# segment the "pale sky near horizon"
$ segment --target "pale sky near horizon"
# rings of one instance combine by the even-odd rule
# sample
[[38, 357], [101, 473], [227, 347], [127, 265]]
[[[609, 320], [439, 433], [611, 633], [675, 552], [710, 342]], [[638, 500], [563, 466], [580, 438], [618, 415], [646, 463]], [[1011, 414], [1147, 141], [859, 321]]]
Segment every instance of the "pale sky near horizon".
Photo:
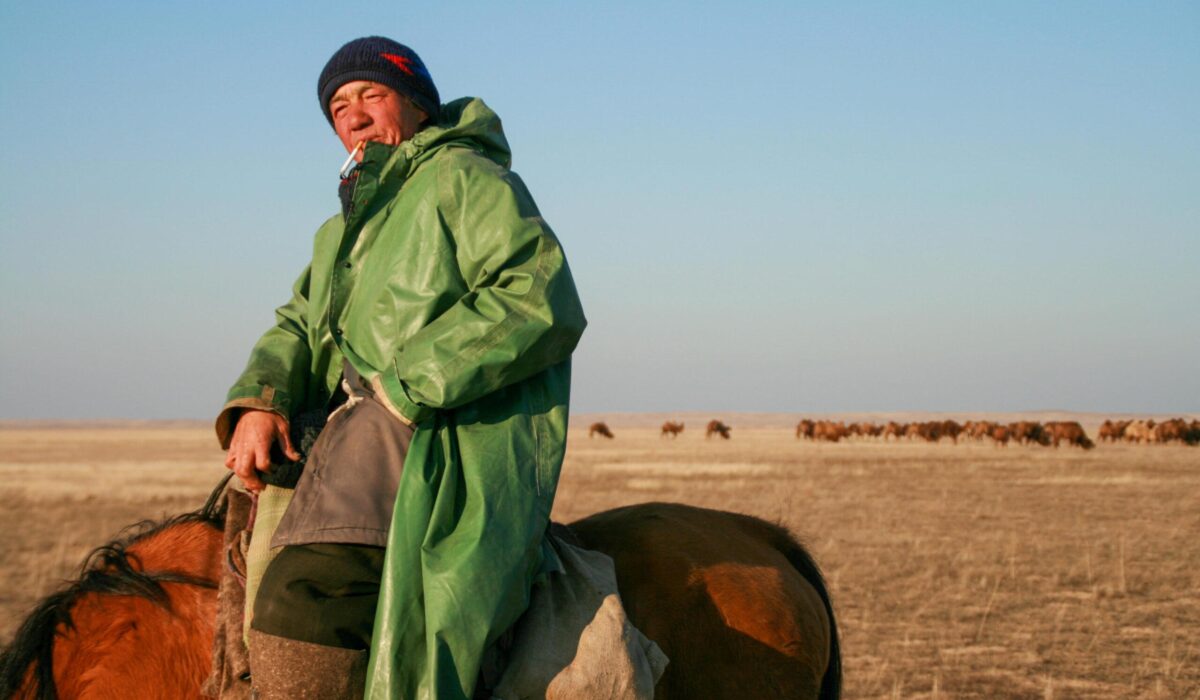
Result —
[[345, 156], [317, 106], [315, 79], [330, 54], [349, 38], [382, 33], [409, 44], [423, 56], [444, 98], [479, 95], [501, 115], [519, 172], [565, 247], [590, 323], [574, 359], [573, 411], [1012, 411], [1046, 409], [1166, 414], [1200, 409], [1200, 2], [746, 3], [391, 3], [334, 9], [329, 3], [0, 3], [0, 418], [204, 418], [212, 416], [309, 255], [317, 224], [336, 211], [336, 171]]

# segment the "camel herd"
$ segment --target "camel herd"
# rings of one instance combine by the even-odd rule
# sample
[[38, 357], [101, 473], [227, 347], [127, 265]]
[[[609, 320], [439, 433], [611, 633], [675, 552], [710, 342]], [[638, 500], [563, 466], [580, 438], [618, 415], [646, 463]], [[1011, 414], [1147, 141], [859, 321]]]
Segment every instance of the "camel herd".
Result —
[[1153, 420], [1126, 420], [1116, 421], [1106, 420], [1101, 426], [1098, 433], [1099, 441], [1144, 443], [1168, 443], [1177, 442], [1194, 445], [1200, 444], [1200, 420], [1186, 421], [1180, 417], [1157, 423]]
[[[796, 438], [834, 442], [853, 437], [876, 438], [886, 441], [892, 439], [922, 440], [935, 443], [947, 438], [957, 444], [960, 438], [976, 441], [990, 440], [1001, 447], [1012, 443], [1047, 446], [1076, 445], [1086, 450], [1096, 446], [1078, 421], [1019, 421], [1005, 424], [991, 421], [966, 421], [961, 424], [953, 420], [901, 423], [891, 421], [884, 425], [869, 423], [844, 423], [824, 420], [816, 421], [805, 419], [796, 426]], [[1142, 443], [1178, 443], [1190, 445], [1200, 444], [1200, 420], [1185, 421], [1181, 417], [1157, 424], [1152, 420], [1105, 421], [1097, 434], [1101, 441], [1126, 441]]]
[[[803, 419], [796, 425], [795, 434], [798, 439], [836, 443], [851, 438], [937, 442], [948, 439], [957, 444], [960, 438], [977, 442], [989, 440], [1000, 447], [1012, 443], [1060, 447], [1063, 443], [1090, 449], [1096, 446], [1078, 421], [1020, 421], [1008, 423], [969, 420], [961, 423], [952, 420], [900, 423], [893, 421], [883, 424]], [[1099, 429], [1099, 441], [1119, 442], [1200, 445], [1200, 421], [1176, 418], [1157, 423], [1153, 420], [1106, 420]], [[715, 418], [706, 425], [705, 438], [717, 435], [729, 440], [732, 428]], [[677, 438], [684, 430], [684, 423], [668, 421], [661, 426], [661, 437]], [[596, 422], [589, 427], [589, 438], [598, 435], [611, 439], [615, 436], [604, 422]]]
[[869, 423], [846, 423], [824, 420], [816, 421], [805, 419], [796, 426], [796, 438], [818, 441], [838, 442], [852, 437], [905, 440], [936, 443], [948, 438], [956, 445], [961, 439], [976, 441], [990, 440], [998, 445], [1007, 446], [1010, 442], [1057, 447], [1064, 443], [1090, 449], [1095, 446], [1077, 421], [1058, 421], [1052, 422], [1020, 421], [1004, 424], [991, 421], [967, 421], [962, 423], [952, 420], [901, 423], [890, 421], [884, 425]]

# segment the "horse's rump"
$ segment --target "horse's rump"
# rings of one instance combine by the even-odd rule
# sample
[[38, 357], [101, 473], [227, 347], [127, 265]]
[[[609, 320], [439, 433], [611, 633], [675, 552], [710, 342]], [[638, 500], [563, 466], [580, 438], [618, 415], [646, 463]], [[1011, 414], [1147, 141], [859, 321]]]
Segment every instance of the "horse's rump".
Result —
[[820, 572], [808, 553], [783, 528], [749, 516], [666, 503], [651, 503], [617, 509], [589, 517], [570, 525], [586, 546], [603, 552], [614, 558], [622, 600], [632, 622], [661, 648], [671, 662], [657, 688], [659, 698], [746, 697], [835, 698], [840, 694], [840, 657], [835, 619]]

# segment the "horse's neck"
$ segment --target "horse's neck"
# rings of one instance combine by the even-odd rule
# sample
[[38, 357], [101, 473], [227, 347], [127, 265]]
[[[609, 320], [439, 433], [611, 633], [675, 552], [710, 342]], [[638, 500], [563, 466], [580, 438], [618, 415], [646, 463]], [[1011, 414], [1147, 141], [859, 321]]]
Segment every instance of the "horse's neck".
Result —
[[126, 551], [136, 556], [136, 567], [145, 572], [163, 572], [168, 571], [215, 582], [220, 577], [222, 558], [222, 532], [212, 525], [204, 522], [188, 522], [169, 527], [129, 545]]
[[[60, 697], [145, 697], [138, 692], [152, 687], [162, 691], [154, 697], [195, 697], [195, 691], [208, 672], [217, 602], [216, 585], [223, 566], [223, 532], [206, 520], [171, 523], [132, 541], [123, 549], [129, 566], [161, 584], [166, 594], [166, 604], [136, 593], [91, 589], [75, 598], [70, 610], [71, 625], [59, 625], [52, 647], [54, 681]], [[117, 582], [127, 578], [119, 569], [110, 572]]]

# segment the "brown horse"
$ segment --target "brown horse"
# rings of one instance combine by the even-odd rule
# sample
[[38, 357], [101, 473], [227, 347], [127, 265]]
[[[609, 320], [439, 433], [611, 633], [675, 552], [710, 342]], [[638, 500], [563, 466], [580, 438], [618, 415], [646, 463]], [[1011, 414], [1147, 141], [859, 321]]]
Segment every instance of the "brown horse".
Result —
[[612, 439], [614, 436], [608, 426], [603, 422], [595, 422], [589, 428], [589, 439], [595, 435], [598, 434], [606, 438]]
[[679, 423], [667, 421], [662, 426], [660, 436], [661, 437], [669, 435], [674, 438], [684, 431], [684, 423], [680, 422]]
[[[594, 515], [569, 526], [585, 546], [607, 553], [616, 562], [619, 590], [631, 620], [671, 659], [654, 695], [657, 699], [774, 697], [832, 699], [840, 695], [841, 667], [836, 621], [822, 577], [812, 557], [783, 528], [748, 516], [675, 504], [656, 503], [631, 506]], [[211, 502], [200, 511], [146, 526], [92, 553], [80, 579], [41, 603], [0, 658], [0, 697], [47, 700], [59, 697], [198, 699], [202, 682], [210, 671], [217, 598], [214, 586], [224, 562], [220, 513]]]

